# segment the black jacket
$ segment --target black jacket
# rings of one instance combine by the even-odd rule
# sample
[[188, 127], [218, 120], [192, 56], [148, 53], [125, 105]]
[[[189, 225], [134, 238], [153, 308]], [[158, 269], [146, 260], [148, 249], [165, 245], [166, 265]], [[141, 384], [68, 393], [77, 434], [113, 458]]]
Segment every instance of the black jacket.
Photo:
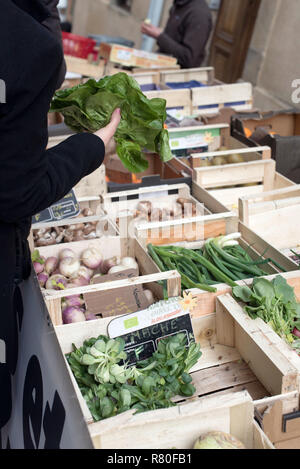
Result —
[[91, 134], [75, 135], [50, 150], [46, 151], [48, 137], [47, 116], [51, 100], [56, 88], [63, 61], [61, 42], [42, 24], [51, 15], [42, 0], [1, 0], [0, 29], [0, 78], [6, 83], [6, 104], [0, 104], [0, 222], [17, 222], [24, 218], [29, 217], [46, 208], [61, 198], [85, 176], [97, 169], [104, 160], [104, 145], [101, 139]]
[[183, 68], [187, 68], [200, 67], [205, 57], [205, 48], [212, 30], [212, 16], [206, 0], [175, 0], [173, 5], [170, 11], [170, 15], [164, 32], [160, 35], [157, 41], [159, 48], [159, 52], [173, 56], [177, 58], [179, 65]]

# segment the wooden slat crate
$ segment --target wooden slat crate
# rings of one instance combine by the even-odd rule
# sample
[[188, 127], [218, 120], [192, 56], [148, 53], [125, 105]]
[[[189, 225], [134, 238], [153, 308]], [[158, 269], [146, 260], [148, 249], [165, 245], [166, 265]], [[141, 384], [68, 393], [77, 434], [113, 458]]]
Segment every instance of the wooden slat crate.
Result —
[[280, 250], [295, 262], [295, 270], [300, 261], [289, 249], [298, 249], [300, 255], [300, 185], [295, 185], [286, 188], [268, 192], [241, 197], [239, 201], [239, 216], [242, 222], [251, 228], [275, 247]]
[[[298, 391], [298, 372], [288, 359], [277, 348], [277, 344], [270, 344], [269, 338], [259, 330], [252, 331], [244, 321], [244, 315], [234, 314], [227, 310], [227, 304], [218, 299], [216, 312], [199, 318], [193, 318], [193, 325], [196, 341], [201, 344], [202, 355], [198, 362], [191, 371], [196, 392], [193, 398], [184, 400], [184, 408], [182, 397], [174, 400], [179, 403], [180, 409], [168, 409], [153, 412], [153, 419], [148, 420], [149, 413], [128, 418], [125, 414], [99, 423], [93, 423], [88, 409], [83, 400], [75, 383], [78, 397], [81, 402], [86, 421], [94, 438], [107, 433], [118, 431], [124, 422], [134, 426], [138, 422], [142, 422], [144, 428], [155, 434], [162, 423], [164, 414], [172, 421], [174, 414], [177, 419], [195, 406], [201, 406], [207, 398], [207, 394], [211, 395], [216, 406], [232, 393], [238, 393], [242, 390], [247, 390], [253, 399], [261, 399], [271, 395], [283, 394]], [[69, 353], [73, 343], [79, 347], [85, 339], [106, 333], [108, 320], [99, 320], [92, 323], [74, 324], [55, 328], [58, 339], [64, 354]], [[115, 443], [115, 435], [112, 439], [107, 435], [111, 443], [97, 440], [96, 447], [109, 447]], [[168, 448], [169, 442], [159, 438], [156, 443], [158, 448]], [[138, 444], [136, 440], [130, 437], [133, 447]], [[147, 443], [143, 439], [140, 448]], [[201, 420], [192, 418], [193, 422]], [[100, 429], [106, 430], [103, 434]]]
[[[132, 220], [138, 231], [148, 227], [155, 227], [159, 230], [164, 227], [165, 222], [155, 217], [155, 210], [174, 209], [176, 202], [180, 197], [186, 199], [191, 202], [184, 205], [185, 219], [181, 216], [175, 217], [177, 222], [181, 227], [183, 222], [186, 229], [177, 232], [176, 238], [177, 242], [189, 240], [193, 236], [195, 232], [201, 232], [204, 220], [207, 224], [207, 230], [209, 229], [212, 234], [216, 232], [223, 223], [225, 219], [234, 216], [226, 208], [219, 204], [210, 196], [208, 192], [195, 184], [193, 184], [192, 194], [187, 184], [179, 184], [170, 186], [158, 186], [142, 188], [135, 190], [107, 194], [102, 197], [103, 205], [103, 209], [111, 221], [113, 225], [119, 228], [122, 223], [127, 225], [122, 229], [124, 233], [132, 227], [131, 222]], [[142, 220], [139, 218], [134, 218], [139, 202], [148, 201], [152, 204], [153, 215], [151, 221]], [[194, 204], [196, 212], [192, 214], [192, 204]]]
[[252, 83], [237, 83], [233, 84], [226, 84], [210, 86], [206, 87], [194, 88], [191, 89], [192, 97], [192, 115], [203, 114], [213, 114], [218, 112], [223, 107], [230, 107], [236, 110], [247, 110], [252, 109], [253, 97]]
[[211, 85], [217, 83], [217, 81], [215, 78], [215, 72], [214, 67], [198, 67], [200, 68], [183, 69], [179, 70], [167, 71], [160, 71], [160, 81], [162, 84], [173, 83], [177, 83], [188, 82], [192, 80], [198, 81], [202, 83]]
[[[62, 249], [68, 248], [73, 250], [76, 254], [80, 255], [85, 249], [96, 247], [102, 254], [104, 259], [109, 259], [115, 256], [125, 257], [126, 256], [131, 256], [135, 258], [139, 266], [139, 275], [143, 278], [147, 275], [152, 275], [151, 271], [152, 265], [151, 260], [140, 244], [136, 239], [129, 240], [119, 236], [103, 236], [102, 238], [94, 240], [76, 242], [39, 248], [40, 255], [46, 257], [57, 256]], [[98, 284], [77, 288], [71, 288], [60, 291], [44, 290], [43, 292], [50, 316], [54, 325], [62, 324], [62, 320], [61, 299], [65, 297], [69, 296], [98, 291], [100, 287]], [[162, 293], [162, 287], [154, 284], [153, 289], [157, 297], [160, 297]], [[126, 281], [120, 281], [119, 288], [126, 285]], [[108, 282], [101, 288], [104, 290], [108, 289], [107, 285], [112, 282]], [[136, 283], [144, 283], [138, 279]], [[130, 286], [132, 283], [132, 278], [129, 282]], [[172, 286], [171, 279], [169, 284]], [[157, 270], [152, 272], [156, 274]], [[178, 276], [177, 273], [176, 282]]]
[[[265, 259], [271, 258], [276, 262], [284, 269], [289, 272], [295, 270], [295, 264], [289, 259], [243, 224], [238, 221], [237, 217], [231, 216], [226, 216], [216, 225], [211, 225], [204, 221], [201, 233], [201, 237], [197, 237], [199, 231], [194, 230], [194, 239], [189, 242], [178, 242], [177, 244], [188, 249], [197, 249], [202, 248], [205, 240], [209, 238], [238, 232], [242, 234], [238, 244], [246, 250], [253, 260], [257, 260], [262, 257]], [[176, 243], [177, 239], [174, 227], [177, 225], [179, 230], [185, 229], [175, 220], [170, 222], [164, 222], [164, 227], [159, 229], [153, 224], [146, 226], [137, 226], [137, 237], [146, 251], [148, 242], [154, 245], [171, 245]], [[265, 264], [262, 269], [268, 274], [274, 274], [280, 272], [278, 268], [270, 264]], [[160, 270], [151, 258], [152, 265], [151, 269], [157, 272]]]
[[197, 168], [194, 169], [193, 177], [198, 184], [209, 190], [210, 194], [225, 205], [229, 209], [238, 213], [239, 198], [259, 192], [266, 192], [295, 185], [293, 182], [276, 172], [276, 164], [274, 160], [270, 159], [263, 159], [265, 160], [250, 161], [246, 163], [240, 163], [221, 166]]
[[157, 98], [165, 99], [167, 103], [166, 102], [167, 109], [180, 109], [182, 114], [183, 115], [188, 116], [192, 115], [192, 110], [191, 91], [188, 89], [182, 89], [178, 90], [167, 90], [149, 91], [144, 93], [148, 99]]
[[65, 59], [68, 71], [71, 72], [80, 74], [83, 76], [91, 78], [99, 79], [103, 77], [105, 72], [105, 61], [100, 59], [99, 64], [94, 64], [89, 62], [88, 60], [76, 57], [65, 55]]

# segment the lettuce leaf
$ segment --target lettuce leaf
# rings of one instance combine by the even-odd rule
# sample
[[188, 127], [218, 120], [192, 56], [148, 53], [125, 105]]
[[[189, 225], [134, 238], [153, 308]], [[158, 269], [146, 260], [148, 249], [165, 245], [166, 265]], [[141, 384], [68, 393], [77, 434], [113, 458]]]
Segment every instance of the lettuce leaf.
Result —
[[163, 162], [167, 162], [173, 158], [169, 144], [169, 133], [164, 127], [166, 117], [166, 103], [165, 99], [155, 98], [150, 100], [144, 95], [135, 79], [123, 72], [108, 76], [98, 81], [91, 79], [84, 84], [78, 85], [73, 88], [56, 92], [51, 105], [50, 112], [59, 112], [63, 114], [66, 125], [76, 132], [89, 132], [93, 133], [104, 127], [110, 122], [111, 116], [115, 109], [120, 108], [122, 115], [120, 124], [115, 135], [117, 146], [117, 153], [123, 164], [130, 172], [137, 173], [145, 171], [148, 167], [148, 162], [143, 156], [142, 150], [145, 149], [159, 154]]

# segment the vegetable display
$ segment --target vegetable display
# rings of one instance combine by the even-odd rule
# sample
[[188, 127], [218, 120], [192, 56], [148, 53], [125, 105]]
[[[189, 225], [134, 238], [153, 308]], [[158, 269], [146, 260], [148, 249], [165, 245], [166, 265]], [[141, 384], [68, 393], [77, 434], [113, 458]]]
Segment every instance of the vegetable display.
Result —
[[[46, 258], [40, 255], [39, 250], [35, 250], [32, 254], [32, 261], [40, 286], [42, 289], [59, 291], [81, 287], [96, 283], [98, 277], [105, 275], [130, 269], [135, 269], [138, 276], [139, 272], [139, 266], [135, 259], [130, 257], [120, 257], [116, 256], [110, 259], [103, 259], [102, 253], [96, 248], [92, 247], [87, 247], [78, 256], [71, 248], [64, 248], [59, 252], [57, 257], [53, 256]], [[62, 316], [64, 324], [97, 319], [99, 318], [86, 310], [82, 295], [72, 295], [62, 300]], [[151, 291], [145, 289], [145, 294], [150, 301], [154, 302], [153, 296]]]
[[216, 293], [216, 289], [212, 286], [218, 283], [225, 283], [232, 287], [236, 286], [236, 281], [248, 278], [259, 277], [267, 275], [259, 266], [270, 262], [277, 266], [280, 270], [285, 271], [282, 267], [270, 258], [266, 259], [262, 257], [257, 261], [253, 261], [249, 255], [239, 244], [237, 240], [241, 237], [241, 233], [235, 233], [229, 235], [207, 240], [202, 249], [188, 249], [178, 246], [158, 246], [148, 245], [148, 252], [161, 271], [176, 270], [180, 273], [183, 289], [197, 288]]
[[[39, 247], [48, 246], [57, 244], [74, 242], [78, 241], [95, 239], [102, 237], [107, 229], [108, 224], [98, 221], [90, 222], [85, 223], [81, 222], [76, 224], [71, 224], [58, 227], [45, 227], [37, 230], [33, 229], [34, 246]], [[91, 209], [85, 208], [81, 212], [77, 218], [88, 217], [95, 215], [95, 214]]]
[[185, 334], [178, 334], [159, 341], [158, 348], [149, 359], [139, 362], [135, 366], [129, 367], [126, 363], [127, 354], [124, 350], [125, 344], [123, 338], [110, 339], [104, 335], [84, 341], [83, 346], [77, 349], [73, 344], [73, 351], [66, 357], [94, 420], [98, 421], [121, 413], [131, 409], [141, 412], [174, 406], [173, 397], [177, 395], [185, 397], [192, 397], [195, 391], [189, 371], [197, 362], [201, 356], [200, 346], [192, 341], [186, 346], [187, 339]]
[[142, 92], [138, 83], [123, 71], [112, 76], [107, 76], [97, 82], [91, 78], [85, 83], [66, 90], [61, 90], [56, 93], [52, 102], [51, 111], [63, 113], [66, 125], [76, 132], [94, 132], [108, 125], [115, 109], [121, 108], [121, 121], [115, 135], [115, 140], [117, 144], [117, 153], [123, 164], [130, 172], [137, 173], [145, 171], [148, 167], [148, 163], [142, 154], [142, 148], [159, 154], [163, 162], [171, 160], [173, 156], [170, 149], [168, 131], [163, 127], [166, 120], [166, 101], [160, 98], [148, 99]]
[[294, 348], [300, 355], [300, 306], [295, 296], [294, 290], [280, 274], [271, 281], [263, 278], [254, 279], [251, 287], [245, 286], [237, 286], [233, 288], [233, 295], [237, 300], [241, 300], [247, 305], [243, 308], [252, 319], [259, 318], [268, 324], [277, 334]]

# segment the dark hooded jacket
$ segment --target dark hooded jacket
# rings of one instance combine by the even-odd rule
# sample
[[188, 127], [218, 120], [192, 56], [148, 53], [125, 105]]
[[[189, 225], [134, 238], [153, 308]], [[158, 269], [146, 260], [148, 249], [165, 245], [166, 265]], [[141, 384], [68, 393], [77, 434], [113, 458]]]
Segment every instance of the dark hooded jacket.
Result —
[[212, 16], [206, 0], [175, 0], [173, 5], [170, 11], [170, 15], [164, 32], [158, 37], [157, 41], [159, 48], [159, 52], [173, 56], [177, 58], [179, 65], [183, 68], [192, 68], [201, 66], [205, 57], [205, 48], [210, 36], [212, 29]]

